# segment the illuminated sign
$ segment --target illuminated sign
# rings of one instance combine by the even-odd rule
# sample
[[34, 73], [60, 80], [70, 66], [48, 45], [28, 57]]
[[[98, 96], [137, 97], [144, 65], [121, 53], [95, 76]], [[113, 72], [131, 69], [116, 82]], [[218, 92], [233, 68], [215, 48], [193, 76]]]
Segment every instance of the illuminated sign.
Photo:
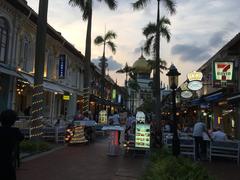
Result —
[[62, 54], [60, 55], [59, 56], [59, 64], [58, 71], [58, 75], [60, 79], [64, 79], [65, 77], [65, 73], [66, 59], [66, 55]]
[[186, 82], [184, 83], [180, 86], [180, 88], [183, 92], [184, 91], [190, 90], [188, 88], [188, 83]]
[[145, 114], [143, 112], [139, 111], [138, 111], [136, 115], [136, 123], [139, 124], [144, 124], [145, 122]]
[[101, 124], [107, 124], [107, 118], [108, 120], [107, 115], [107, 111], [106, 110], [102, 110], [99, 112], [99, 116], [98, 123]]
[[185, 90], [187, 91], [182, 91], [181, 93], [181, 97], [185, 98], [186, 99], [191, 98], [193, 95], [194, 94], [190, 91]]
[[233, 77], [234, 69], [234, 62], [232, 61], [226, 61], [224, 62], [214, 62], [213, 65], [213, 87], [217, 88], [229, 86], [233, 86], [234, 84], [234, 75]]
[[200, 90], [203, 86], [202, 82], [198, 81], [192, 81], [188, 83], [188, 88], [193, 91], [195, 91]]
[[203, 86], [202, 82], [201, 81], [203, 77], [203, 74], [200, 72], [193, 71], [193, 72], [188, 73], [187, 77], [188, 77], [189, 82], [187, 86], [188, 88], [189, 89], [193, 91], [195, 91], [200, 90]]
[[187, 76], [189, 81], [201, 81], [203, 77], [203, 74], [200, 72], [193, 71], [189, 73], [188, 74]]
[[214, 66], [215, 73], [213, 77], [214, 77], [214, 80], [221, 80], [223, 81], [232, 80], [233, 76], [233, 62], [216, 62], [215, 61]]
[[150, 125], [148, 124], [136, 124], [135, 137], [135, 147], [144, 148], [150, 148]]
[[112, 100], [115, 101], [116, 97], [116, 89], [113, 89], [112, 92]]
[[70, 96], [68, 95], [63, 95], [63, 100], [67, 100], [66, 101], [70, 100]]
[[121, 103], [122, 98], [120, 94], [118, 96], [118, 103]]

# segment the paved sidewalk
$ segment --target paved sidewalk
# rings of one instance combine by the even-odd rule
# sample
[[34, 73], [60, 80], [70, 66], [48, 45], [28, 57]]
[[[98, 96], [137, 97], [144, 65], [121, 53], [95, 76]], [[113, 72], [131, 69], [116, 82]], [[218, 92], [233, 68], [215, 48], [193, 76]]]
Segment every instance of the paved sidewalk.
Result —
[[106, 155], [107, 147], [107, 139], [103, 139], [101, 140], [89, 145], [68, 146], [45, 155], [22, 163], [22, 166], [17, 170], [17, 174], [18, 180], [81, 180], [134, 180], [138, 179], [143, 171], [145, 160], [144, 156], [136, 157], [125, 157], [121, 156], [117, 157], [110, 157]]
[[240, 166], [237, 165], [236, 161], [224, 160], [214, 160], [214, 161], [210, 163], [211, 162], [202, 162], [201, 164], [207, 169], [210, 174], [214, 176], [216, 180], [240, 180]]

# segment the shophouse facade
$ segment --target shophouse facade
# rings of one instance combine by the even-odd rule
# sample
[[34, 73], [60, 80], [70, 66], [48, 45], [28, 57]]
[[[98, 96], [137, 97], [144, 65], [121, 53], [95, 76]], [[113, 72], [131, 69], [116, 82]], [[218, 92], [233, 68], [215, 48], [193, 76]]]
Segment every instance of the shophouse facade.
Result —
[[[203, 76], [202, 82], [204, 86], [199, 90], [192, 93], [196, 95], [192, 98], [187, 100], [188, 108], [193, 110], [195, 112], [196, 118], [202, 118], [206, 123], [209, 129], [220, 128], [233, 138], [240, 138], [240, 102], [239, 104], [240, 96], [240, 34], [238, 34], [224, 46], [212, 57], [196, 71], [202, 72]], [[217, 80], [216, 76], [220, 75], [221, 80]], [[229, 75], [231, 76], [231, 78], [225, 77]], [[221, 75], [225, 72], [224, 77]], [[179, 104], [181, 105], [183, 101]]]
[[[24, 111], [27, 107], [31, 106], [34, 80], [34, 68], [37, 20], [38, 15], [27, 4], [26, 0], [0, 0], [0, 39], [1, 43], [0, 56], [0, 111], [8, 108], [15, 109], [20, 115], [24, 115]], [[44, 81], [43, 85], [44, 91], [44, 116], [52, 121], [58, 118], [66, 119], [70, 119], [75, 115], [77, 111], [83, 112], [82, 103], [83, 99], [84, 65], [84, 56], [56, 30], [49, 25], [48, 24], [45, 56], [44, 77]], [[102, 99], [109, 100], [114, 104], [116, 99], [111, 99], [113, 90], [116, 89], [116, 95], [122, 95], [125, 99], [126, 95], [118, 89], [122, 89], [108, 76], [104, 79], [106, 80], [105, 95]], [[93, 85], [90, 89], [90, 94], [99, 97], [100, 77], [101, 77], [100, 70], [92, 64], [91, 72]], [[123, 99], [120, 103], [115, 104], [117, 105], [123, 105]], [[90, 98], [89, 104], [94, 104], [93, 103]], [[102, 104], [107, 104], [104, 100]], [[111, 103], [111, 107], [116, 106]]]

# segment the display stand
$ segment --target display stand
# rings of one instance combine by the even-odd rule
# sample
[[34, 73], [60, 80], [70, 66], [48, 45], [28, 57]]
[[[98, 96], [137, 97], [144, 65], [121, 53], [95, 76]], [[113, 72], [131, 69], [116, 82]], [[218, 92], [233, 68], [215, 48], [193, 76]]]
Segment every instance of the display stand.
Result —
[[123, 131], [124, 129], [123, 127], [117, 126], [105, 126], [101, 129], [109, 132], [108, 144], [107, 151], [107, 155], [112, 156], [119, 156], [120, 154], [120, 146], [118, 141], [119, 131]]

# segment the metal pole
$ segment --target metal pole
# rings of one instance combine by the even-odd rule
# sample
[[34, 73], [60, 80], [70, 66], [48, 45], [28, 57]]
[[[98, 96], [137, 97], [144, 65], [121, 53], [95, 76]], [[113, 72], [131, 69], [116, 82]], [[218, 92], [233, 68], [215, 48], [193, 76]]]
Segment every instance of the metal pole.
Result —
[[172, 111], [173, 115], [173, 134], [172, 147], [172, 151], [173, 155], [177, 157], [180, 153], [180, 142], [178, 137], [177, 126], [176, 110], [176, 93], [175, 89], [173, 89], [172, 96], [172, 107], [173, 113]]

